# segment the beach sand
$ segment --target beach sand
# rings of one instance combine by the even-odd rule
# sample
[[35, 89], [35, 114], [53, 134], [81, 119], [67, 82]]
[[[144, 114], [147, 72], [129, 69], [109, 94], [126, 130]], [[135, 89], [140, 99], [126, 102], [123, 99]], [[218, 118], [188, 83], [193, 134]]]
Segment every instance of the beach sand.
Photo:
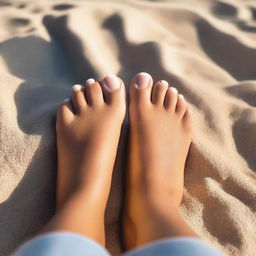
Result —
[[[76, 83], [83, 83], [89, 78], [101, 79], [104, 75], [115, 74], [123, 78], [128, 88], [130, 80], [135, 73], [143, 71], [150, 73], [154, 79], [165, 79], [185, 96], [194, 113], [195, 132], [187, 163], [185, 175], [185, 188], [181, 211], [187, 222], [205, 239], [224, 251], [229, 255], [250, 256], [256, 255], [256, 75], [256, 1], [215, 1], [211, 0], [197, 1], [65, 1], [0, 1], [0, 6], [0, 188], [0, 256], [6, 256], [25, 240], [35, 234], [47, 222], [54, 212], [56, 167], [55, 121], [57, 109], [64, 99], [71, 95], [71, 86]], [[123, 131], [114, 173], [113, 184], [106, 217], [107, 235], [107, 246], [114, 255], [120, 254], [120, 215], [122, 199], [128, 124], [126, 119]]]

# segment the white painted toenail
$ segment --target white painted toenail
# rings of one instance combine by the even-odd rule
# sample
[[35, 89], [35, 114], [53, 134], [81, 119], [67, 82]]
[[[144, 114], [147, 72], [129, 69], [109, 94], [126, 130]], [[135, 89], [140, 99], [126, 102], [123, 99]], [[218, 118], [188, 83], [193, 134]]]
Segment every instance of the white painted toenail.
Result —
[[168, 86], [169, 85], [167, 81], [165, 80], [160, 80], [160, 83], [166, 85], [164, 86]]
[[181, 94], [179, 94], [179, 97], [184, 100], [184, 96]]
[[80, 91], [81, 89], [81, 85], [77, 84], [76, 85], [72, 85], [74, 86], [72, 87], [74, 91]]
[[95, 79], [91, 78], [90, 78], [86, 81], [86, 85], [89, 85], [95, 83]]
[[174, 87], [170, 87], [171, 90], [177, 94], [178, 92], [176, 88]]
[[135, 86], [140, 89], [141, 88], [143, 88], [147, 87], [150, 83], [152, 79], [152, 77], [150, 76], [151, 75], [145, 72], [141, 72], [139, 73], [135, 76]]
[[120, 84], [120, 80], [117, 76], [113, 75], [108, 75], [104, 77], [102, 81], [105, 88], [111, 91], [112, 90], [116, 90], [120, 88], [121, 82]]
[[66, 98], [66, 100], [65, 98], [63, 102], [65, 103], [70, 101], [70, 98]]

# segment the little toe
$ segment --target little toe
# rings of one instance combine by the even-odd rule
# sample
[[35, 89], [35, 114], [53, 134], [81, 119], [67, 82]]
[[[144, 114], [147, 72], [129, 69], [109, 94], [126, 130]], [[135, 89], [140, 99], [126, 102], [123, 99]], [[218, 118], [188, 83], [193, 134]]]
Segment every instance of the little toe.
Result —
[[99, 82], [94, 80], [95, 79], [91, 78], [87, 80], [85, 84], [84, 89], [86, 101], [90, 106], [96, 106], [103, 105], [104, 103], [103, 93], [102, 90], [101, 86]]
[[57, 120], [56, 124], [57, 128], [60, 124], [68, 124], [73, 120], [74, 116], [74, 114], [72, 106], [71, 99], [67, 98], [68, 99], [65, 99], [63, 103], [59, 108], [59, 109], [57, 113]]
[[168, 82], [164, 80], [163, 80], [156, 82], [153, 87], [152, 90], [151, 100], [153, 104], [159, 105], [163, 106], [164, 102], [164, 100], [166, 93], [168, 89]]
[[169, 110], [174, 112], [176, 108], [176, 106], [178, 99], [178, 92], [176, 88], [174, 87], [169, 87], [166, 93], [164, 102], [164, 106]]
[[123, 81], [118, 77], [114, 75], [108, 75], [104, 77], [101, 82], [105, 100], [107, 104], [115, 104], [124, 103], [125, 101], [125, 87]]
[[183, 117], [183, 119], [184, 127], [189, 130], [192, 130], [193, 114], [192, 110], [188, 107], [187, 108]]
[[178, 98], [176, 106], [176, 114], [177, 114], [182, 118], [184, 115], [187, 108], [187, 104], [185, 100], [183, 95], [182, 94], [178, 94]]
[[72, 87], [73, 92], [72, 99], [72, 101], [73, 105], [75, 114], [80, 114], [82, 111], [86, 106], [86, 102], [85, 100], [82, 86], [78, 84], [77, 84]]
[[139, 103], [146, 104], [151, 104], [151, 95], [153, 80], [151, 76], [148, 73], [142, 72], [135, 75], [132, 80], [129, 91], [130, 99], [130, 103], [133, 104], [141, 104]]

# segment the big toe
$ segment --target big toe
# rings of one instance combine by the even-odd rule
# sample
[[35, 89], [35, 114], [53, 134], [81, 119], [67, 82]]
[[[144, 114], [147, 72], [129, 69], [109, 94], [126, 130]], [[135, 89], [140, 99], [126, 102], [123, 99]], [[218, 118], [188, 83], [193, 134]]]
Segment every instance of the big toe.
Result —
[[108, 75], [104, 77], [101, 82], [105, 100], [107, 104], [113, 105], [118, 104], [125, 104], [125, 87], [123, 81], [118, 77], [114, 75]]
[[130, 103], [133, 104], [143, 104], [147, 103], [150, 104], [151, 102], [151, 93], [153, 81], [152, 76], [151, 78], [150, 74], [143, 72], [142, 72], [135, 75], [132, 80], [129, 91], [130, 97]]

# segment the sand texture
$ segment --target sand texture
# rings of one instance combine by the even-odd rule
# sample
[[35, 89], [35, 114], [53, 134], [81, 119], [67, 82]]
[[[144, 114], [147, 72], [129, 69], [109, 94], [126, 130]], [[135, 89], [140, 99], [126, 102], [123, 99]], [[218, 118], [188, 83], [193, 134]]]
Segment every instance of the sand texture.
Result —
[[[71, 94], [71, 86], [76, 83], [82, 83], [89, 78], [101, 79], [105, 74], [116, 74], [123, 78], [128, 88], [130, 80], [135, 73], [142, 71], [148, 72], [156, 79], [165, 79], [177, 88], [189, 102], [195, 114], [195, 133], [186, 168], [184, 197], [181, 209], [183, 215], [189, 224], [205, 239], [225, 251], [229, 255], [252, 256], [256, 254], [256, 1], [218, 1], [208, 0], [194, 1], [190, 0], [162, 1], [1, 1], [0, 6], [0, 186], [0, 256], [6, 256], [26, 239], [34, 234], [47, 222], [54, 212], [56, 165], [55, 123], [56, 111], [60, 103]], [[123, 186], [123, 174], [125, 170], [125, 148], [128, 123], [126, 119], [116, 165], [107, 216], [107, 235], [108, 247], [115, 256], [120, 252], [119, 228]]]

